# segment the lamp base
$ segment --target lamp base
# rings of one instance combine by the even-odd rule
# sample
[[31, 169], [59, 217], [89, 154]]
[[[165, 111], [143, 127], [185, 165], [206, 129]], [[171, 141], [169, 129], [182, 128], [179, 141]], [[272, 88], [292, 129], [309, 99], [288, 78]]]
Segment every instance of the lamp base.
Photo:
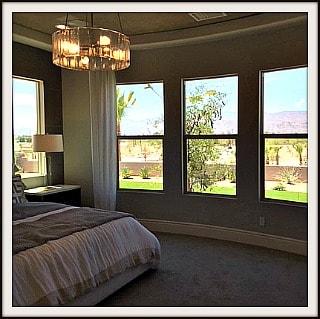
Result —
[[52, 163], [51, 156], [47, 154], [46, 155], [47, 172], [46, 181], [46, 185], [45, 187], [49, 189], [51, 187], [52, 183]]

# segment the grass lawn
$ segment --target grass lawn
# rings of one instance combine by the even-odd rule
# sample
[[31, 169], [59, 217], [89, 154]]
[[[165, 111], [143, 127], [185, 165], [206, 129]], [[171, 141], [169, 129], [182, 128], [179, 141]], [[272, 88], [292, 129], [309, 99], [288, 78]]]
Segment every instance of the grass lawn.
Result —
[[266, 190], [265, 197], [269, 199], [274, 199], [292, 201], [296, 202], [307, 203], [308, 201], [308, 195], [307, 193], [297, 192], [284, 191], [270, 190]]
[[234, 187], [227, 187], [213, 186], [215, 187], [210, 187], [206, 190], [200, 193], [212, 194], [229, 195], [236, 195], [236, 188]]
[[163, 190], [163, 184], [158, 182], [152, 182], [152, 180], [141, 181], [127, 180], [120, 180], [120, 186], [119, 184], [120, 189], [131, 189], [150, 190]]
[[[269, 199], [285, 200], [304, 203], [308, 203], [308, 194], [301, 192], [280, 191], [274, 190], [266, 190], [265, 197]], [[163, 191], [163, 184], [157, 181], [153, 182], [151, 178], [150, 180], [141, 181], [129, 180], [120, 180], [120, 189], [127, 189], [148, 190], [158, 190]], [[209, 188], [202, 193], [211, 194], [232, 195], [236, 195], [236, 187], [225, 187], [216, 186]]]

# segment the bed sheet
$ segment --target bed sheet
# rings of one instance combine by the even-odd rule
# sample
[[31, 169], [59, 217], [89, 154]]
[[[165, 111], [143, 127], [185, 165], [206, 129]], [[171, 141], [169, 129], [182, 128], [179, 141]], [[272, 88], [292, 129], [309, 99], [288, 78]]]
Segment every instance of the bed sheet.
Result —
[[[51, 240], [42, 245], [27, 249], [13, 255], [13, 279], [12, 290], [13, 306], [60, 306], [71, 301], [75, 298], [86, 294], [108, 280], [138, 265], [150, 263], [152, 268], [157, 268], [161, 258], [161, 248], [157, 237], [131, 216], [122, 217], [97, 226], [76, 232], [59, 239]], [[17, 224], [26, 223], [34, 223], [41, 218], [41, 214], [34, 219], [27, 218], [19, 220]], [[55, 214], [59, 221], [59, 214]]]

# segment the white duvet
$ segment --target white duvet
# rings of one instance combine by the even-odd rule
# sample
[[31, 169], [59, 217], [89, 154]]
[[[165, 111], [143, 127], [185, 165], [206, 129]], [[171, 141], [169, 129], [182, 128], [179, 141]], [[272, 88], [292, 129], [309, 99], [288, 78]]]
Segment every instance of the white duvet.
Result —
[[[22, 251], [13, 256], [13, 276], [12, 293], [13, 306], [55, 306], [64, 304], [79, 296], [87, 293], [102, 283], [134, 266], [151, 262], [152, 267], [156, 268], [160, 260], [160, 244], [157, 238], [134, 218], [124, 217], [96, 227], [75, 233], [57, 240], [50, 241], [40, 246]], [[19, 223], [28, 222], [20, 219]]]

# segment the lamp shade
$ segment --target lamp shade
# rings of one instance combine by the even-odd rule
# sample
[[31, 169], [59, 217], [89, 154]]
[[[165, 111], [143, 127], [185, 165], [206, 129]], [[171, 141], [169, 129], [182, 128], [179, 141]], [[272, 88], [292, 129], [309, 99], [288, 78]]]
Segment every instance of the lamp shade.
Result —
[[63, 150], [63, 139], [61, 134], [37, 134], [32, 136], [34, 137], [32, 138], [33, 142], [32, 144], [33, 148], [33, 152], [62, 152]]

